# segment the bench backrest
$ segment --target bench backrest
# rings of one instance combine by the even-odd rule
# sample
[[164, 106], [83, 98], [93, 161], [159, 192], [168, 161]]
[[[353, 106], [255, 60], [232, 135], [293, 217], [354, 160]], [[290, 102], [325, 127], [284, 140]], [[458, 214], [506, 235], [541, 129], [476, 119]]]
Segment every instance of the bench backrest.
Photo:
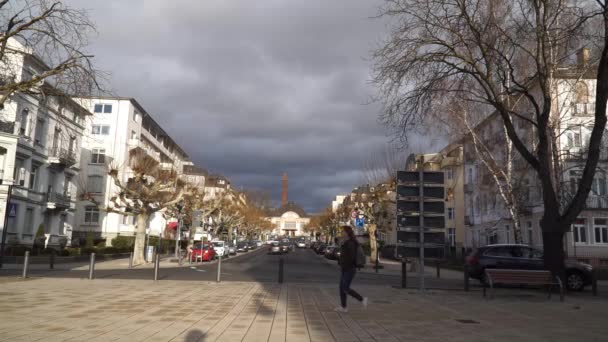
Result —
[[525, 284], [550, 284], [554, 282], [553, 276], [550, 271], [542, 270], [527, 270], [505, 269], [486, 269], [486, 272], [493, 283]]

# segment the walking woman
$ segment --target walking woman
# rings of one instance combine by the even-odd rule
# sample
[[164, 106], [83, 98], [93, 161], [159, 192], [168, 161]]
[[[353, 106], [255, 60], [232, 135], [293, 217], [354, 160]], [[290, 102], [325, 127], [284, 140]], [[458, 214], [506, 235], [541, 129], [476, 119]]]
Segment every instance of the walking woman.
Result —
[[353, 230], [350, 226], [342, 226], [343, 243], [340, 247], [340, 255], [339, 262], [341, 269], [341, 275], [339, 288], [340, 294], [341, 306], [337, 307], [334, 311], [344, 313], [348, 312], [347, 307], [347, 295], [350, 295], [362, 303], [364, 308], [366, 308], [369, 300], [350, 288], [351, 284], [356, 272], [357, 256], [357, 251], [359, 243], [356, 239]]

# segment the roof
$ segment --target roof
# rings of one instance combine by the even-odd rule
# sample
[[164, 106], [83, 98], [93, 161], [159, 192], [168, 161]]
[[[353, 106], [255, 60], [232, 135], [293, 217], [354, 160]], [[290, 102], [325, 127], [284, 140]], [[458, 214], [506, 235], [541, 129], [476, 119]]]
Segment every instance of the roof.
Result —
[[266, 214], [270, 217], [280, 217], [285, 213], [290, 211], [296, 213], [302, 218], [308, 217], [308, 216], [304, 209], [300, 206], [294, 202], [287, 202], [286, 204], [278, 208], [274, 209], [267, 210]]

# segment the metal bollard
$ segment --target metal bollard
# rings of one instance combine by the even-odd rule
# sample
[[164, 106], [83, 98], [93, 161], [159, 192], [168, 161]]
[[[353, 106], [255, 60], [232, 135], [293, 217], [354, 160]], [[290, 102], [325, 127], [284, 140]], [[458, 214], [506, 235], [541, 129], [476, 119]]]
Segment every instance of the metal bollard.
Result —
[[55, 258], [55, 254], [54, 250], [53, 250], [50, 255], [49, 258], [49, 267], [50, 269], [54, 269]]
[[464, 291], [469, 291], [469, 276], [468, 271], [465, 267], [464, 274]]
[[24, 261], [22, 277], [24, 279], [28, 277], [29, 261], [29, 257], [30, 253], [29, 251], [25, 251]]
[[154, 281], [158, 281], [159, 267], [159, 254], [156, 254], [155, 258], [154, 275]]
[[217, 283], [221, 282], [221, 265], [222, 255], [218, 256], [217, 277], [216, 281], [219, 282]]
[[440, 263], [441, 262], [437, 261], [436, 266], [436, 278], [439, 279], [440, 279]]
[[402, 276], [401, 283], [401, 287], [405, 289], [407, 286], [407, 265], [405, 257], [403, 260], [402, 258], [402, 271], [401, 269]]
[[133, 268], [133, 252], [131, 252], [129, 258], [129, 264], [128, 268], [131, 269]]
[[592, 272], [592, 292], [593, 296], [597, 296], [598, 295], [597, 280], [597, 269], [593, 269]]
[[278, 279], [278, 283], [281, 284], [283, 283], [284, 269], [284, 259], [282, 258], [280, 258], [279, 263], [279, 270]]
[[95, 260], [95, 253], [91, 253], [90, 257], [89, 278], [90, 280], [94, 279]]

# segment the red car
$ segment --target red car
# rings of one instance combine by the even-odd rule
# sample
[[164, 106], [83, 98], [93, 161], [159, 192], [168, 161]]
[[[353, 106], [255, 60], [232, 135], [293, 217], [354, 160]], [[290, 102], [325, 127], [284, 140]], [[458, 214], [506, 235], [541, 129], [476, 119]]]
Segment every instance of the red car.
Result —
[[194, 245], [192, 249], [192, 253], [191, 260], [194, 261], [202, 260], [203, 261], [211, 261], [216, 255], [216, 253], [212, 245], [208, 244], [203, 244], [202, 249], [201, 251], [201, 244], [199, 243], [194, 244]]

